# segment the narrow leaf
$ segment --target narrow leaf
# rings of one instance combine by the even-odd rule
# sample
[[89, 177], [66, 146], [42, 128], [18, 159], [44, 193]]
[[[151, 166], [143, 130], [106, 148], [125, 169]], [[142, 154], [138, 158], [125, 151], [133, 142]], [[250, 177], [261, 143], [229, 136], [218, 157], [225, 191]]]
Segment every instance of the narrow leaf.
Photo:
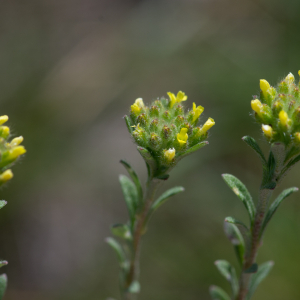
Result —
[[130, 134], [132, 134], [133, 130], [132, 124], [130, 118], [130, 116], [129, 118], [126, 114], [124, 117], [124, 119], [126, 123], [127, 128]]
[[249, 136], [245, 136], [241, 139], [245, 142], [258, 154], [263, 164], [263, 168], [266, 168], [267, 164], [266, 158], [265, 157], [262, 151], [257, 143], [254, 138], [253, 138]]
[[232, 217], [226, 217], [225, 220], [226, 222], [234, 224], [240, 226], [244, 227], [247, 231], [249, 230], [247, 226], [242, 222]]
[[2, 274], [1, 276], [0, 274], [0, 300], [2, 299], [6, 290], [7, 284], [7, 278], [6, 274]]
[[133, 293], [139, 293], [140, 291], [140, 285], [138, 281], [136, 281], [132, 282], [132, 283], [128, 289], [128, 292]]
[[124, 251], [119, 243], [113, 238], [109, 237], [110, 238], [106, 238], [106, 242], [111, 246], [117, 255], [120, 267], [122, 268], [126, 268], [127, 265], [126, 256], [124, 252]]
[[250, 300], [255, 291], [260, 283], [261, 283], [263, 279], [265, 279], [267, 275], [268, 275], [274, 264], [274, 262], [270, 261], [259, 266], [257, 271], [254, 275], [253, 274], [250, 282], [249, 291], [247, 296], [247, 300]]
[[268, 223], [276, 211], [283, 200], [293, 193], [298, 191], [299, 190], [297, 187], [293, 187], [283, 191], [274, 201], [270, 206], [270, 207], [266, 215], [263, 223], [262, 230], [261, 232], [263, 233]]
[[168, 190], [161, 195], [153, 204], [151, 208], [152, 211], [154, 211], [171, 197], [179, 193], [184, 191], [184, 188], [179, 186], [180, 187], [174, 187]]
[[138, 198], [138, 193], [136, 188], [132, 181], [126, 176], [124, 175], [120, 175], [119, 179], [122, 189], [124, 197], [128, 210], [131, 221], [132, 224], [134, 219], [136, 208], [137, 208]]
[[148, 169], [149, 176], [153, 176], [155, 172], [157, 167], [157, 163], [149, 151], [145, 148], [138, 146], [137, 149], [145, 161]]
[[242, 201], [246, 208], [249, 214], [251, 223], [252, 223], [255, 217], [255, 212], [256, 210], [251, 196], [245, 185], [238, 179], [234, 176], [229, 174], [222, 174], [223, 178], [228, 185], [233, 191]]
[[7, 203], [8, 202], [4, 200], [0, 200], [0, 209], [4, 207]]
[[124, 239], [128, 240], [132, 239], [132, 235], [128, 226], [129, 225], [121, 224], [114, 224], [111, 228], [112, 233], [116, 236]]
[[128, 172], [130, 176], [136, 187], [138, 194], [139, 202], [142, 202], [143, 198], [143, 192], [141, 184], [139, 179], [136, 173], [133, 169], [130, 164], [123, 160], [119, 161], [121, 162]]
[[267, 168], [267, 170], [264, 176], [262, 184], [261, 189], [274, 189], [276, 186], [276, 182], [273, 181], [273, 179], [276, 167], [276, 161], [274, 155], [272, 151], [270, 151]]
[[297, 156], [289, 161], [282, 171], [281, 174], [282, 175], [287, 171], [298, 162], [300, 161], [300, 155]]
[[225, 221], [224, 224], [224, 230], [226, 235], [231, 242], [234, 246], [239, 263], [242, 265], [244, 260], [245, 246], [244, 238], [243, 237], [237, 226], [231, 223], [229, 223]]
[[193, 146], [186, 151], [178, 155], [178, 158], [182, 159], [184, 157], [191, 154], [205, 146], [209, 144], [209, 142], [208, 141], [204, 141], [202, 142], [201, 142]]
[[210, 289], [210, 296], [211, 296], [213, 300], [231, 300], [230, 296], [222, 289], [220, 287], [216, 286], [211, 286]]
[[227, 261], [225, 260], [217, 260], [215, 263], [216, 266], [220, 272], [231, 284], [232, 290], [234, 297], [237, 295], [239, 288], [238, 278], [237, 277], [235, 268]]

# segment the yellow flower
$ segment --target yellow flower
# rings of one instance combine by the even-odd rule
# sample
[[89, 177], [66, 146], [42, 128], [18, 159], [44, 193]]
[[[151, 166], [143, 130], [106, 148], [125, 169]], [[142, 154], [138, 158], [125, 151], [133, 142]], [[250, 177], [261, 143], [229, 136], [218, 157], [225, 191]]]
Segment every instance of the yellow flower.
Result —
[[0, 179], [1, 183], [4, 183], [11, 179], [13, 176], [13, 174], [11, 170], [9, 169], [5, 171], [0, 175]]
[[8, 116], [6, 115], [2, 115], [4, 116], [0, 116], [0, 125], [1, 125], [8, 121]]
[[181, 147], [183, 145], [186, 144], [188, 137], [187, 130], [189, 129], [185, 128], [181, 128], [180, 134], [179, 132], [177, 135], [177, 139], [180, 144]]
[[184, 92], [180, 91], [177, 94], [177, 96], [174, 96], [176, 95], [170, 92], [167, 93], [170, 99], [170, 105], [171, 109], [173, 107], [175, 103], [179, 103], [183, 101], [186, 101], [187, 99], [187, 97]]
[[251, 108], [259, 115], [261, 114], [261, 110], [263, 107], [262, 102], [261, 104], [260, 100], [256, 99], [254, 100], [252, 100], [251, 103]]
[[9, 158], [9, 159], [13, 160], [18, 158], [21, 155], [25, 153], [26, 153], [26, 149], [22, 146], [18, 146], [14, 148], [10, 151]]
[[211, 127], [215, 125], [215, 121], [211, 118], [209, 118], [202, 127], [200, 131], [201, 136], [202, 135], [206, 133]]
[[193, 113], [194, 111], [193, 122], [195, 122], [197, 120], [204, 110], [205, 109], [201, 106], [196, 107], [196, 105], [197, 104], [193, 103]]
[[20, 145], [23, 141], [24, 140], [22, 136], [14, 138], [10, 143], [10, 146], [14, 147]]
[[289, 83], [293, 83], [295, 79], [293, 74], [291, 73], [290, 73], [286, 76], [285, 80], [289, 82]]
[[271, 126], [267, 125], [262, 125], [262, 130], [267, 137], [271, 138], [273, 134], [273, 130]]
[[10, 132], [10, 131], [9, 127], [5, 126], [1, 126], [0, 129], [1, 138], [2, 137], [5, 139], [9, 136]]
[[171, 148], [167, 150], [164, 150], [164, 155], [168, 162], [171, 162], [175, 156], [175, 149], [173, 148]]
[[260, 88], [265, 98], [267, 95], [267, 91], [269, 90], [270, 86], [270, 85], [265, 79], [261, 79], [260, 82]]
[[286, 126], [288, 125], [289, 117], [288, 119], [288, 114], [283, 110], [281, 110], [279, 114], [279, 119], [282, 126]]
[[136, 99], [134, 104], [132, 105], [131, 106], [131, 111], [136, 115], [138, 115], [140, 112], [144, 107], [145, 106], [143, 102], [142, 98], [137, 98], [139, 99]]

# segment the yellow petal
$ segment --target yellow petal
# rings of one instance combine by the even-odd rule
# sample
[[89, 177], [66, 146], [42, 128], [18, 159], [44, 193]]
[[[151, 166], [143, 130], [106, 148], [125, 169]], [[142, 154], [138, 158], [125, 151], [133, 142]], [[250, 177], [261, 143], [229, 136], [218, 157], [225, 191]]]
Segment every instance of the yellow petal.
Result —
[[173, 93], [169, 92], [167, 93], [170, 99], [170, 107], [172, 108], [176, 102], [176, 97]]
[[19, 145], [23, 142], [24, 138], [21, 136], [19, 137], [17, 137], [13, 139], [10, 143], [11, 146], [14, 147]]
[[261, 79], [260, 82], [260, 88], [263, 93], [263, 94], [266, 98], [267, 95], [267, 92], [270, 87], [270, 84], [265, 79]]
[[177, 102], [179, 103], [183, 101], [186, 101], [188, 97], [186, 96], [184, 92], [180, 91], [177, 93]]
[[175, 156], [175, 150], [174, 148], [170, 148], [170, 149], [164, 151], [164, 155], [168, 162], [171, 162]]
[[251, 103], [251, 108], [258, 114], [262, 113], [261, 112], [261, 110], [263, 106], [261, 102], [259, 101], [261, 100], [256, 99], [254, 100], [252, 100]]
[[202, 127], [201, 130], [201, 135], [206, 133], [211, 127], [215, 125], [215, 121], [211, 118], [209, 118]]
[[2, 115], [4, 116], [0, 116], [0, 125], [1, 125], [8, 121], [8, 119], [9, 119], [7, 115]]
[[280, 110], [279, 117], [280, 122], [283, 126], [287, 126], [288, 124], [288, 119], [289, 121], [288, 115], [283, 109], [281, 112]]
[[188, 129], [186, 128], [181, 128], [180, 134], [179, 132], [177, 135], [177, 139], [180, 144], [181, 145], [185, 144], [188, 138], [188, 134], [187, 133]]
[[9, 169], [5, 171], [0, 175], [0, 180], [2, 183], [6, 182], [12, 178], [13, 178], [13, 174], [11, 170]]
[[271, 126], [267, 125], [262, 125], [262, 130], [267, 137], [271, 138], [273, 134], [273, 130]]

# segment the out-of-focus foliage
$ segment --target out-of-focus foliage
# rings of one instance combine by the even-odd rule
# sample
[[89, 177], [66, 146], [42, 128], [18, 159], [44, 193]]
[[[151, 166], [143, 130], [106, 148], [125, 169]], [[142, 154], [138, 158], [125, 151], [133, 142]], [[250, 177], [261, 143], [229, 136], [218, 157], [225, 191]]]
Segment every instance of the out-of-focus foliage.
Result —
[[[189, 98], [205, 107], [204, 118], [211, 116], [218, 122], [210, 137], [210, 145], [181, 162], [172, 173], [167, 186], [183, 185], [186, 191], [164, 205], [156, 215], [143, 242], [141, 284], [141, 299], [150, 300], [209, 299], [208, 288], [211, 282], [225, 287], [226, 280], [219, 277], [212, 263], [219, 258], [233, 261], [232, 250], [222, 231], [223, 217], [243, 214], [243, 207], [234, 197], [221, 178], [220, 173], [232, 173], [246, 183], [254, 198], [261, 174], [259, 160], [241, 139], [245, 135], [253, 136], [262, 145], [266, 143], [250, 115], [252, 94], [259, 93], [259, 78], [267, 78], [272, 86], [289, 71], [296, 75], [300, 65], [299, 1], [261, 0], [238, 0], [100, 1], [93, 0], [75, 1], [15, 0], [0, 3], [1, 28], [0, 53], [0, 103], [1, 115], [10, 115], [12, 133], [22, 133], [26, 138], [27, 157], [14, 168], [14, 180], [1, 190], [1, 199], [9, 199], [9, 204], [0, 213], [0, 258], [6, 258], [10, 264], [2, 270], [8, 274], [9, 284], [5, 300], [96, 300], [118, 295], [116, 275], [118, 268], [114, 255], [103, 240], [109, 233], [109, 225], [116, 220], [126, 220], [126, 209], [118, 182], [118, 174], [123, 172], [120, 158], [136, 162], [134, 167], [140, 175], [146, 174], [145, 167], [131, 140], [122, 117], [136, 98], [152, 99], [165, 95], [165, 91], [184, 90]], [[299, 299], [300, 202], [296, 193], [284, 203], [268, 229], [257, 261], [275, 260], [276, 264], [263, 285], [255, 294], [256, 300], [269, 299]], [[282, 187], [299, 186], [300, 177], [297, 165], [286, 178]]]

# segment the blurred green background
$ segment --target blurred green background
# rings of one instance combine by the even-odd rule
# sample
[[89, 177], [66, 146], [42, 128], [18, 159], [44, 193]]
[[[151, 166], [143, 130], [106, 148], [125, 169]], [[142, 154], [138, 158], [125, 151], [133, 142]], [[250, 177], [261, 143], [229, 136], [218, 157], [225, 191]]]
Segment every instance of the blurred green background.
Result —
[[[130, 161], [144, 181], [146, 169], [128, 133], [122, 118], [136, 98], [141, 97], [147, 102], [170, 91], [182, 90], [189, 96], [186, 106], [191, 107], [193, 102], [205, 107], [203, 121], [212, 116], [217, 123], [210, 131], [209, 146], [182, 161], [172, 172], [165, 188], [182, 184], [187, 190], [168, 202], [154, 216], [143, 242], [141, 261], [141, 300], [209, 300], [208, 289], [210, 284], [218, 284], [229, 291], [229, 285], [218, 273], [213, 263], [217, 258], [235, 262], [233, 250], [223, 233], [223, 219], [229, 215], [246, 220], [245, 208], [224, 183], [220, 175], [225, 172], [234, 174], [247, 184], [250, 191], [256, 198], [261, 175], [260, 160], [240, 138], [245, 135], [252, 135], [267, 150], [260, 128], [249, 115], [252, 96], [259, 93], [259, 79], [263, 78], [274, 84], [289, 72], [296, 74], [300, 68], [300, 1], [258, 0], [174, 0], [165, 1], [145, 0], [65, 0], [61, 1], [33, 0], [5, 0], [0, 3], [1, 28], [0, 51], [0, 113], [10, 115], [9, 123], [15, 135], [23, 135], [28, 153], [14, 169], [15, 178], [1, 192], [1, 197], [9, 202], [0, 212], [0, 257], [9, 260], [9, 265], [2, 269], [9, 277], [9, 285], [5, 300], [98, 300], [111, 296], [118, 298], [118, 268], [115, 255], [103, 240], [110, 234], [109, 224], [127, 221], [127, 214], [118, 180], [118, 174], [126, 172], [119, 163], [120, 158]], [[258, 261], [274, 260], [276, 264], [270, 275], [259, 288], [253, 299], [260, 300], [300, 299], [299, 281], [300, 245], [300, 194], [295, 194], [285, 201], [267, 231]], [[299, 164], [286, 178], [280, 189], [292, 186], [300, 186]]]

